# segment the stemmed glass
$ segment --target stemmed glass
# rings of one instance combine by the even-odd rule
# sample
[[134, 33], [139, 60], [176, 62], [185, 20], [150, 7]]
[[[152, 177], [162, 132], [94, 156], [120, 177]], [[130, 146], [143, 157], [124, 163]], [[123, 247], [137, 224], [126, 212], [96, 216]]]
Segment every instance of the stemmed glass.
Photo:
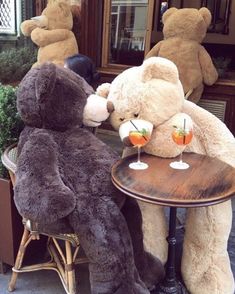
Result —
[[[184, 146], [190, 143], [192, 139], [193, 135], [193, 130], [191, 125], [189, 123], [187, 126], [186, 122], [186, 118], [185, 120], [184, 118], [183, 127], [180, 127], [174, 126], [174, 130], [173, 130], [171, 135], [174, 142], [178, 145]], [[183, 161], [182, 157], [183, 151], [183, 149], [180, 154], [180, 158], [179, 161], [175, 161], [170, 163], [170, 167], [171, 167], [174, 169], [181, 169], [181, 170], [190, 168], [189, 167], [189, 164]]]
[[151, 135], [153, 127], [152, 123], [149, 122], [144, 120], [138, 119], [135, 119], [128, 121], [121, 125], [119, 131], [122, 140], [123, 140], [128, 136], [131, 143], [132, 143], [133, 147], [137, 147], [138, 153], [137, 161], [130, 163], [129, 166], [132, 169], [139, 170], [143, 170], [148, 168], [148, 164], [141, 161], [140, 159], [141, 147], [145, 145], [149, 142]]

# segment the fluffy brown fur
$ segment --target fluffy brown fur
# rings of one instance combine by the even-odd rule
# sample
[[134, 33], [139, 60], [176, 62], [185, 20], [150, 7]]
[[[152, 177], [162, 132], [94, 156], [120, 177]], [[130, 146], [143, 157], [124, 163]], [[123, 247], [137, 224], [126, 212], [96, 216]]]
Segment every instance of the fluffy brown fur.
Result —
[[[112, 165], [120, 158], [115, 152], [82, 126], [83, 112], [87, 96], [93, 92], [90, 86], [80, 77], [68, 69], [57, 67], [51, 63], [32, 69], [21, 82], [17, 97], [17, 106], [20, 114], [26, 126], [20, 137], [14, 200], [21, 215], [39, 223], [44, 230], [56, 232], [73, 232], [78, 233], [81, 244], [89, 260], [89, 265], [91, 288], [92, 293], [115, 294], [149, 294], [147, 286], [154, 285], [162, 276], [164, 271], [160, 262], [145, 252], [143, 247], [142, 222], [140, 210], [136, 202], [128, 200], [112, 185], [110, 174]], [[124, 202], [122, 214], [120, 206]]]

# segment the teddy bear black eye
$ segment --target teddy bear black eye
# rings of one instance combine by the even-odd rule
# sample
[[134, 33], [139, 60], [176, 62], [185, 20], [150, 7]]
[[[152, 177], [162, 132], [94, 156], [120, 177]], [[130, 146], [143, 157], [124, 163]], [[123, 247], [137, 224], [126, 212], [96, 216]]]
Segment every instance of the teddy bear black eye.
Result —
[[123, 121], [124, 121], [124, 118], [121, 118], [118, 120]]
[[134, 116], [136, 119], [139, 115], [139, 113], [135, 113]]

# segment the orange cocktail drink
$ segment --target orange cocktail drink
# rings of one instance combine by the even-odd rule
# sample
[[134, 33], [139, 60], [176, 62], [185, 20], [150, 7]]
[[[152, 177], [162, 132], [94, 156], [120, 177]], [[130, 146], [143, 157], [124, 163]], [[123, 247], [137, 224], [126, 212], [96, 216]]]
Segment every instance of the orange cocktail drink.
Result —
[[130, 142], [135, 146], [141, 147], [148, 143], [150, 139], [150, 132], [149, 132], [145, 129], [143, 129], [139, 131], [130, 131], [129, 136]]
[[172, 138], [174, 142], [178, 145], [186, 145], [190, 143], [192, 139], [193, 135], [193, 131], [191, 130], [189, 130], [179, 129], [178, 128], [176, 129], [172, 132]]

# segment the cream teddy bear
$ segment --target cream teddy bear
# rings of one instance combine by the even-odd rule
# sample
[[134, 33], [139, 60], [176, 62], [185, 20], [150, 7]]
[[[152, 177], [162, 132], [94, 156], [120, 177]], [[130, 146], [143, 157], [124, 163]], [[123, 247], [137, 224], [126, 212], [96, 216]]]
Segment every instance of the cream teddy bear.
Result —
[[34, 17], [29, 20], [25, 20], [21, 25], [21, 29], [22, 33], [26, 36], [31, 36], [32, 41], [39, 47], [37, 61], [34, 66], [40, 65], [45, 62], [52, 62], [58, 65], [64, 65], [64, 60], [68, 57], [78, 53], [78, 46], [74, 35], [72, 31], [73, 21], [70, 5], [60, 1], [48, 3], [47, 7], [43, 11], [41, 16]]
[[[138, 118], [150, 121], [154, 126], [150, 142], [143, 147], [144, 151], [150, 154], [163, 157], [176, 157], [185, 148], [184, 152], [194, 152], [215, 157], [235, 167], [235, 139], [224, 123], [212, 114], [184, 98], [184, 93], [177, 68], [173, 62], [161, 57], [153, 57], [144, 61], [141, 66], [131, 68], [126, 70], [116, 77], [111, 84], [103, 84], [97, 90], [97, 96], [102, 95], [106, 97], [107, 103], [103, 110], [103, 118], [107, 118], [109, 113], [110, 122], [117, 131], [121, 124], [133, 118]], [[186, 226], [183, 248], [181, 270], [185, 284], [191, 294], [234, 294], [234, 281], [227, 249], [227, 243], [231, 228], [232, 220], [231, 200], [226, 202], [209, 207], [191, 208], [187, 209]], [[163, 207], [142, 203], [141, 205], [146, 249], [154, 254], [164, 262], [166, 261], [167, 247], [166, 239], [167, 235], [167, 226]], [[178, 147], [171, 138], [172, 127], [185, 117], [192, 120], [194, 135], [190, 144], [186, 147]], [[89, 100], [84, 110], [84, 122], [91, 126], [100, 125], [101, 107], [97, 116], [91, 110], [98, 103], [94, 94]], [[128, 148], [123, 152], [128, 153]]]
[[174, 62], [178, 68], [179, 76], [183, 86], [185, 95], [188, 92], [189, 100], [197, 103], [201, 96], [204, 88], [204, 84], [209, 85], [214, 84], [218, 77], [218, 74], [212, 62], [211, 58], [205, 49], [201, 44], [206, 35], [207, 29], [211, 22], [211, 14], [209, 10], [204, 7], [198, 10], [193, 8], [188, 8], [178, 9], [173, 7], [169, 9], [164, 13], [162, 18], [163, 24], [163, 30], [164, 40], [159, 42], [150, 50], [146, 56], [146, 58], [157, 56], [166, 58]]

